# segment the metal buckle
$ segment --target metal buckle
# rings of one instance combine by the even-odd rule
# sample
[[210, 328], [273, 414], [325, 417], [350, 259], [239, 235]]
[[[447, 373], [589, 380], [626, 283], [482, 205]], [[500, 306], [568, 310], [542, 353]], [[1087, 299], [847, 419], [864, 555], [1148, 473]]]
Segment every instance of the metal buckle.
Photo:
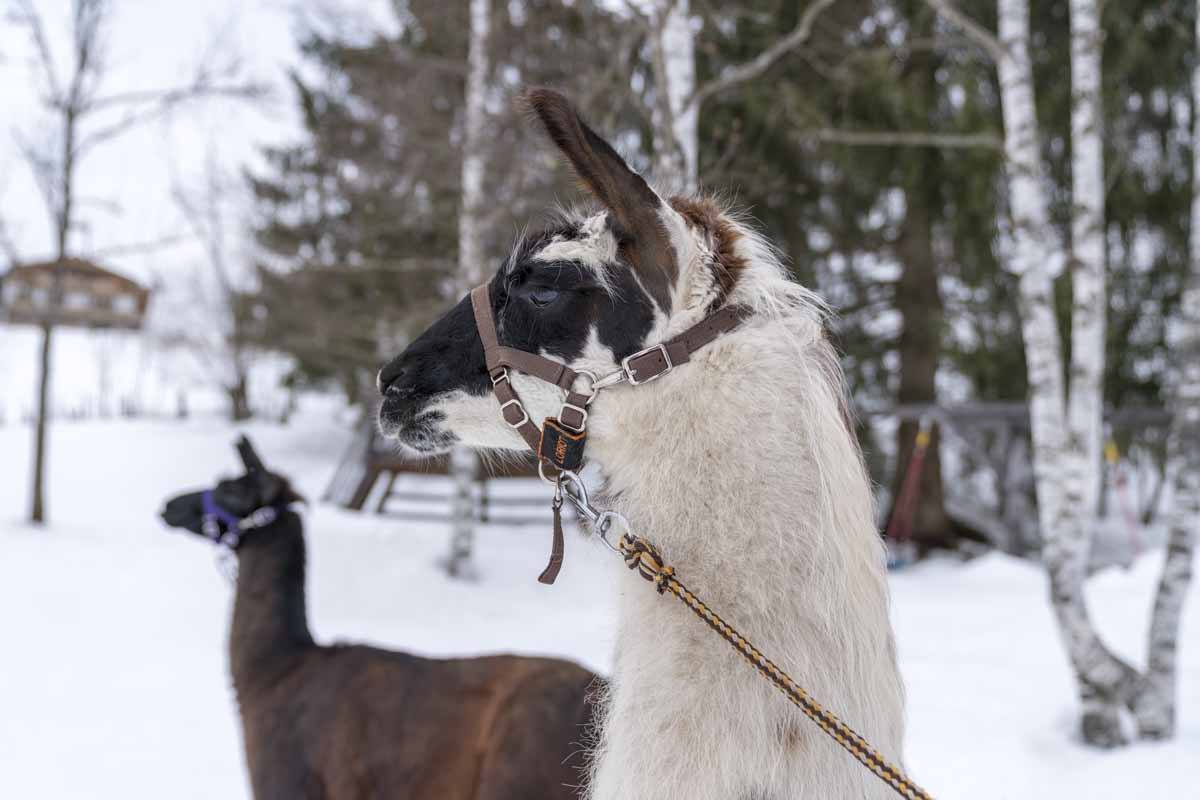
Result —
[[498, 377], [490, 377], [494, 388], [501, 382], [505, 381], [509, 381], [509, 376], [507, 368], [502, 368], [502, 370]]
[[[586, 408], [579, 407], [573, 404], [564, 402], [561, 407], [559, 414], [558, 421], [566, 428], [577, 433], [581, 433], [585, 430], [587, 421], [589, 414]], [[581, 423], [579, 427], [571, 426], [563, 421], [562, 411], [568, 409], [572, 409], [580, 413], [581, 417]]]
[[[651, 382], [672, 370], [674, 366], [665, 343], [659, 343], [630, 355], [621, 361], [621, 365], [626, 378], [630, 384], [635, 386]], [[665, 369], [643, 380], [636, 380], [631, 363], [636, 359], [653, 352], [657, 350], [661, 351], [666, 365]]]
[[[528, 413], [519, 399], [512, 399], [502, 404], [500, 408], [503, 420], [513, 429], [518, 429], [522, 426], [531, 421]], [[505, 409], [511, 405], [516, 405], [522, 411], [523, 418], [515, 423], [509, 422], [504, 415]]]

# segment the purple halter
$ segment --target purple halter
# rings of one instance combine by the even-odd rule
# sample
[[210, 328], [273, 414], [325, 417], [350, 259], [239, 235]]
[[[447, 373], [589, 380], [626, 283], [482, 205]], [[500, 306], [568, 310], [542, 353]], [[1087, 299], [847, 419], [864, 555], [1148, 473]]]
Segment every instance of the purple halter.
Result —
[[205, 536], [217, 543], [235, 550], [240, 546], [244, 532], [271, 524], [280, 516], [281, 507], [265, 506], [255, 510], [245, 518], [239, 518], [216, 503], [213, 491], [209, 490], [202, 493], [202, 530]]

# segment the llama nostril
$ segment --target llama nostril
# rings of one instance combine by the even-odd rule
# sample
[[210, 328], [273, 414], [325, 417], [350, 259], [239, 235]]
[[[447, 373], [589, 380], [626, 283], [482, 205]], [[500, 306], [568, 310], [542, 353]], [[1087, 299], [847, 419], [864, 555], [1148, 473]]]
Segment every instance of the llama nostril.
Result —
[[378, 391], [384, 395], [391, 394], [395, 394], [394, 385], [404, 376], [405, 370], [403, 366], [395, 361], [385, 366], [378, 372], [376, 382]]

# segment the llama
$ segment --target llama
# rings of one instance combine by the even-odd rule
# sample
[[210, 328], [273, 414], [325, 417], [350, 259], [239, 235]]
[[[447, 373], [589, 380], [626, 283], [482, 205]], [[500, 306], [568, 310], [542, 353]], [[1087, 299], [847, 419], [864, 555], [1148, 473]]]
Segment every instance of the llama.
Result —
[[235, 547], [238, 570], [229, 652], [233, 682], [241, 712], [245, 753], [256, 800], [439, 798], [443, 800], [577, 799], [584, 761], [580, 742], [588, 738], [593, 713], [591, 691], [597, 676], [577, 665], [557, 659], [506, 656], [436, 660], [359, 645], [317, 646], [308, 629], [305, 601], [305, 544], [300, 516], [285, 507], [297, 498], [285, 479], [264, 469], [245, 439], [240, 445], [247, 474], [218, 484], [212, 492], [187, 493], [168, 501], [162, 515], [166, 522]]
[[[738, 308], [742, 323], [646, 385], [617, 384], [596, 392], [587, 417], [588, 457], [608, 506], [628, 517], [691, 587], [810, 692], [895, 763], [901, 761], [904, 699], [889, 619], [884, 550], [873, 520], [871, 489], [849, 421], [844, 382], [834, 350], [824, 334], [825, 309], [813, 293], [789, 280], [778, 252], [737, 215], [709, 197], [661, 197], [554, 91], [539, 88], [524, 95], [529, 107], [598, 207], [561, 213], [539, 233], [523, 236], [489, 283], [488, 296], [501, 345], [538, 354], [601, 377], [620, 372], [624, 358], [665, 341], [721, 308]], [[682, 606], [653, 592], [635, 574], [622, 570], [615, 658], [589, 781], [590, 800], [773, 800], [889, 797], [891, 789], [846, 754]], [[410, 451], [431, 455], [459, 442], [480, 448], [521, 449], [526, 443], [500, 414], [467, 297], [380, 371], [380, 429]], [[557, 416], [564, 399], [559, 388], [517, 370], [508, 376], [533, 420]]]

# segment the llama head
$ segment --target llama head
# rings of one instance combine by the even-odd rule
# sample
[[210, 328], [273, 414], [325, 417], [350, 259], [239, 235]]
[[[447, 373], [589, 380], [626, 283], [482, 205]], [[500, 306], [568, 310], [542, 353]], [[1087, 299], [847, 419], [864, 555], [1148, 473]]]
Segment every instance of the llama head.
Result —
[[[210, 528], [206, 528], [205, 518], [212, 515], [211, 506], [217, 507], [234, 519], [241, 519], [264, 507], [281, 507], [303, 499], [294, 491], [285, 477], [269, 471], [263, 465], [247, 439], [243, 436], [237, 444], [246, 472], [239, 477], [221, 480], [210, 490], [186, 492], [168, 500], [159, 515], [168, 526], [184, 529], [206, 537], [217, 539]], [[206, 503], [205, 495], [210, 496], [210, 503]]]
[[[733, 252], [741, 230], [711, 202], [677, 198], [665, 202], [604, 140], [587, 126], [569, 102], [557, 92], [541, 89], [527, 92], [524, 99], [530, 111], [566, 159], [598, 208], [591, 212], [566, 212], [538, 233], [523, 236], [489, 282], [489, 296], [500, 344], [552, 358], [579, 370], [601, 376], [618, 370], [622, 359], [665, 338], [667, 331], [699, 320], [728, 297], [742, 263]], [[380, 371], [377, 382], [384, 398], [379, 413], [380, 430], [409, 450], [425, 454], [441, 452], [457, 442], [476, 447], [520, 449], [525, 443], [499, 415], [468, 295]], [[517, 372], [510, 377], [532, 419], [539, 420], [557, 413], [563, 399], [558, 388]]]

